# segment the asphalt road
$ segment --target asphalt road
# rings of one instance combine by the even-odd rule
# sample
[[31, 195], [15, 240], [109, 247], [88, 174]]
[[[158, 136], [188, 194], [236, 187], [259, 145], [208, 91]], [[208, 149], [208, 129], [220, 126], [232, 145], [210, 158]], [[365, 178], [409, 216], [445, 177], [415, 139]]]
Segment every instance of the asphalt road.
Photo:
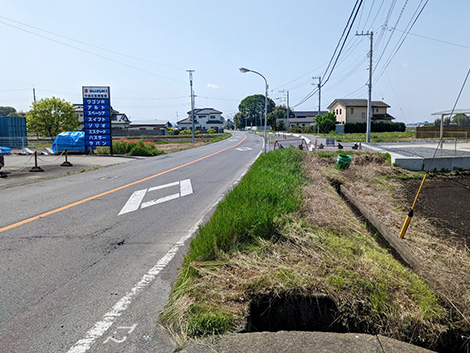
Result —
[[170, 352], [175, 345], [155, 323], [159, 313], [166, 303], [189, 238], [197, 228], [198, 222], [206, 218], [222, 195], [240, 178], [262, 149], [262, 138], [237, 132], [230, 139], [203, 147], [69, 176], [3, 190], [0, 194], [0, 352]]

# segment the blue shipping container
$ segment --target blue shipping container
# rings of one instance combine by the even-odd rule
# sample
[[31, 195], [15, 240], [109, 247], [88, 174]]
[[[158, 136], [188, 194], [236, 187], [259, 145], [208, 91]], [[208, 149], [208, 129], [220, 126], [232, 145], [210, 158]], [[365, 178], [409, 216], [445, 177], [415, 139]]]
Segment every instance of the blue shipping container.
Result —
[[22, 117], [0, 117], [0, 145], [3, 146], [13, 148], [23, 148], [27, 147], [27, 137], [26, 122], [26, 118]]

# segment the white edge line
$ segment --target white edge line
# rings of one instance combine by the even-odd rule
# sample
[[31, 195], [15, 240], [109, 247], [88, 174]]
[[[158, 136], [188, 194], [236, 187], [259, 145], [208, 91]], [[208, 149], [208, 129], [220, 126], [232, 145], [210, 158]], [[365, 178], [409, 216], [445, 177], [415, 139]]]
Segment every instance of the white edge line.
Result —
[[68, 351], [68, 353], [84, 353], [89, 350], [96, 340], [102, 336], [124, 312], [131, 304], [133, 299], [141, 292], [152, 283], [157, 276], [170, 262], [175, 256], [180, 248], [184, 246], [185, 242], [195, 234], [207, 215], [212, 211], [225, 196], [227, 192], [231, 190], [236, 186], [249, 170], [256, 159], [260, 156], [261, 151], [251, 162], [236, 181], [232, 185], [204, 214], [174, 246], [168, 251], [164, 257], [159, 260], [155, 266], [150, 269], [132, 289], [113, 306], [109, 312], [105, 314], [99, 322], [96, 322], [94, 326], [86, 333], [85, 338], [78, 340]]

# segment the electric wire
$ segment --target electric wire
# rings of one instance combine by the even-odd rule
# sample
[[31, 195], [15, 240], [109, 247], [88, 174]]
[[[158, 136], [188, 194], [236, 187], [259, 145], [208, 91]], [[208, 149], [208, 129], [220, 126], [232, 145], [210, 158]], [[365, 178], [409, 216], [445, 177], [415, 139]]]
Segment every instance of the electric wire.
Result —
[[[430, 163], [424, 175], [418, 190], [411, 207], [409, 212], [403, 224], [398, 236], [401, 240], [405, 235], [414, 213], [414, 209], [420, 193], [424, 185], [424, 183], [433, 163], [438, 150], [441, 145], [443, 141], [443, 136], [441, 136]], [[451, 117], [454, 112], [461, 95], [468, 79], [470, 72], [470, 68], [469, 68], [461, 88], [458, 95], [451, 112]]]
[[[463, 83], [461, 87], [455, 102], [451, 111], [450, 116], [452, 116], [459, 101], [462, 93], [466, 85], [468, 78], [470, 74], [470, 67], [469, 67]], [[432, 158], [428, 168], [426, 172], [427, 174], [430, 170], [438, 150], [441, 145], [443, 141], [444, 136], [440, 136], [440, 139], [438, 144], [435, 150]]]
[[17, 26], [1, 21], [0, 23], [25, 32], [48, 40], [86, 53], [118, 64], [149, 74], [168, 80], [182, 84], [186, 85], [186, 83], [161, 75], [155, 73], [147, 70], [142, 69], [138, 67], [119, 61], [90, 51], [70, 44], [51, 38]]
[[165, 64], [159, 63], [145, 59], [140, 58], [123, 53], [105, 48], [100, 46], [95, 45], [66, 36], [49, 31], [30, 25], [0, 15], [0, 18], [19, 24], [23, 26], [27, 27], [46, 33], [59, 37], [81, 44], [85, 45], [101, 50], [105, 51], [122, 56], [136, 60], [144, 62], [177, 70], [185, 70], [185, 69]]
[[[358, 14], [364, 0], [357, 0], [352, 10], [344, 29], [326, 69], [322, 77], [320, 88], [326, 84], [330, 78], [337, 64], [345, 45]], [[318, 92], [319, 88], [313, 89], [309, 94], [298, 103], [292, 106], [294, 108], [304, 103], [312, 97]]]
[[[430, 37], [414, 33], [408, 32], [408, 34], [414, 36], [438, 42], [446, 44], [463, 48], [468, 49], [470, 49], [470, 46], [468, 46], [448, 41]], [[397, 31], [404, 33], [406, 33], [406, 32], [397, 28], [394, 28]], [[391, 29], [393, 28], [388, 27], [387, 28], [387, 29]]]
[[[394, 50], [386, 62], [385, 66], [383, 67], [375, 81], [378, 81], [382, 76], [390, 64], [393, 59], [400, 49], [406, 39], [408, 35], [408, 34], [416, 23], [429, 1], [430, 0], [426, 0], [426, 1], [422, 6], [420, 10], [418, 5], [418, 7], [414, 14], [414, 20], [412, 16], [412, 18], [407, 26], [405, 30], [405, 33], [400, 37], [400, 41], [396, 45]], [[421, 4], [423, 1], [421, 1], [420, 6]], [[417, 14], [415, 13], [418, 12]]]

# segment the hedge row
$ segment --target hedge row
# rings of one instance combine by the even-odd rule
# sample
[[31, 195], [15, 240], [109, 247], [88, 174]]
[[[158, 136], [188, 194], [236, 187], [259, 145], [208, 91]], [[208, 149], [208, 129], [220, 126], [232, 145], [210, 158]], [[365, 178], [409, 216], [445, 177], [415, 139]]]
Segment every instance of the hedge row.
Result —
[[[399, 123], [392, 122], [390, 123], [380, 122], [376, 123], [372, 122], [371, 127], [371, 132], [405, 132], [406, 128], [405, 124], [401, 122]], [[345, 123], [345, 133], [366, 133], [367, 123]]]

